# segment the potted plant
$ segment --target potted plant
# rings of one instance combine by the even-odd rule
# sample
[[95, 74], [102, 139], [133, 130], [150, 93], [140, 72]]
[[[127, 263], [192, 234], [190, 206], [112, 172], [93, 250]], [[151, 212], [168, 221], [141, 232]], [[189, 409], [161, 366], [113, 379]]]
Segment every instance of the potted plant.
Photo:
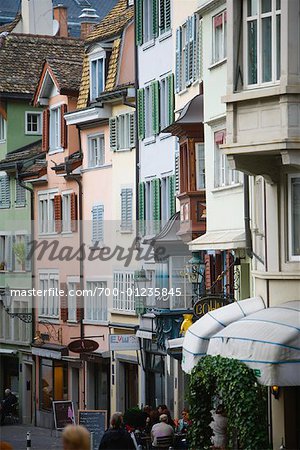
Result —
[[16, 257], [17, 261], [21, 266], [21, 270], [25, 270], [25, 259], [26, 257], [25, 246], [24, 242], [18, 242], [13, 245], [13, 250]]
[[5, 261], [1, 261], [3, 262], [0, 262], [0, 271], [4, 271], [5, 269], [5, 265], [6, 267]]

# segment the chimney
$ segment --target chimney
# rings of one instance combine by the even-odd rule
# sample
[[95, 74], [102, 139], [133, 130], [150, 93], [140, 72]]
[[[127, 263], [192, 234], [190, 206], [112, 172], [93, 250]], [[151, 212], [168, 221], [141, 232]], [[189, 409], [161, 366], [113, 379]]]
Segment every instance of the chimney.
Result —
[[88, 36], [93, 29], [95, 25], [98, 21], [99, 17], [97, 14], [95, 9], [89, 8], [84, 8], [82, 11], [81, 15], [79, 17], [81, 20], [81, 38], [84, 39]]
[[30, 34], [43, 35], [53, 35], [53, 19], [52, 4], [52, 0], [21, 0], [22, 29], [22, 33]]
[[59, 26], [58, 31], [56, 34], [56, 36], [64, 37], [68, 37], [68, 18], [67, 7], [61, 4], [58, 4], [57, 6], [53, 8], [53, 12], [54, 20], [58, 21]]

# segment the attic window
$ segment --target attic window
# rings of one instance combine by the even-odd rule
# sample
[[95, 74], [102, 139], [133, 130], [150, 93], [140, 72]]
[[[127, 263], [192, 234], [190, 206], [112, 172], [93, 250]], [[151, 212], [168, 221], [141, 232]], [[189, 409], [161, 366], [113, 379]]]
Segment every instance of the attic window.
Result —
[[93, 55], [90, 59], [90, 101], [95, 101], [100, 94], [104, 90], [105, 82], [105, 52], [101, 52], [100, 54]]

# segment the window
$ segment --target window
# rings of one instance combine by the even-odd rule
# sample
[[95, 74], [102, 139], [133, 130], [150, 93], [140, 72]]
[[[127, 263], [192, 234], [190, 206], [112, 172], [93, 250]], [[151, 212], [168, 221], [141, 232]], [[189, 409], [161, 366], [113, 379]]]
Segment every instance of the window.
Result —
[[196, 189], [199, 190], [205, 189], [205, 152], [204, 143], [197, 143], [196, 145], [195, 143], [195, 147], [196, 153], [195, 151], [196, 159]]
[[85, 305], [85, 319], [95, 321], [107, 321], [107, 296], [105, 290], [107, 286], [106, 282], [102, 281], [95, 281], [93, 282], [87, 282], [86, 290]]
[[60, 115], [60, 108], [58, 107], [56, 108], [50, 109], [50, 151], [54, 151], [61, 148], [60, 126], [61, 125], [60, 120], [61, 120]]
[[0, 117], [0, 143], [5, 141], [6, 139], [6, 122], [3, 116], [1, 114]]
[[40, 410], [52, 411], [52, 403], [55, 399], [55, 401], [62, 401], [68, 399], [68, 362], [55, 361], [50, 359], [45, 358], [41, 358], [40, 363], [39, 379], [40, 393]]
[[172, 256], [169, 261], [170, 267], [170, 289], [173, 289], [175, 293], [177, 288], [181, 295], [175, 296], [177, 295], [171, 296], [171, 301], [170, 308], [173, 309], [180, 308], [185, 309], [192, 308], [192, 284], [187, 277], [183, 275], [185, 268], [188, 263], [190, 256]]
[[39, 273], [39, 288], [42, 292], [39, 298], [40, 304], [39, 312], [39, 316], [43, 317], [52, 318], [59, 318], [59, 274], [56, 272], [49, 272], [45, 273]]
[[71, 193], [63, 193], [62, 196], [62, 231], [65, 232], [70, 232], [72, 231], [71, 226]]
[[153, 116], [152, 105], [153, 107], [152, 101], [153, 91], [152, 86], [148, 85], [145, 89], [145, 112], [144, 110], [145, 118], [145, 138], [153, 136], [154, 132], [153, 131]]
[[22, 187], [16, 179], [16, 183], [15, 200], [15, 205], [18, 207], [24, 207], [26, 204], [26, 190], [23, 186]]
[[73, 321], [73, 322], [77, 320], [77, 298], [76, 293], [77, 289], [80, 289], [80, 285], [78, 282], [70, 281], [68, 283], [68, 321]]
[[27, 242], [24, 235], [17, 235], [13, 237], [13, 242], [14, 270], [19, 271], [24, 271], [25, 269], [26, 258], [27, 246]]
[[133, 192], [132, 188], [125, 188], [121, 189], [121, 230], [124, 231], [132, 231], [133, 223]]
[[1, 236], [0, 234], [0, 271], [10, 271], [12, 270], [13, 250], [13, 243], [12, 236], [6, 234], [2, 234]]
[[110, 147], [112, 151], [121, 150], [127, 150], [131, 149], [135, 147], [135, 118], [134, 113], [126, 113], [110, 119]]
[[104, 206], [102, 205], [97, 205], [92, 208], [92, 242], [96, 244], [97, 243], [102, 243], [104, 238]]
[[226, 10], [213, 17], [213, 63], [223, 60], [227, 55], [227, 50], [226, 45], [227, 39], [226, 35], [227, 21], [227, 14]]
[[39, 210], [38, 209], [39, 215], [39, 233], [42, 234], [55, 233], [55, 211], [54, 202], [55, 192], [46, 192], [44, 193], [39, 193], [39, 202], [38, 206]]
[[171, 26], [171, 6], [170, 4], [171, 0], [159, 0], [159, 33], [162, 34], [170, 30]]
[[33, 112], [26, 112], [25, 115], [25, 134], [41, 135], [42, 133], [42, 114], [41, 112], [37, 113]]
[[174, 110], [174, 79], [172, 74], [171, 74], [164, 78], [160, 82], [160, 129], [162, 130], [168, 126], [173, 122]]
[[225, 141], [225, 132], [226, 131], [222, 130], [215, 133], [215, 187], [221, 187], [228, 186], [240, 183], [240, 172], [230, 169], [227, 157], [222, 151], [219, 146], [226, 142]]
[[175, 179], [174, 175], [170, 175], [172, 176], [162, 177], [161, 182], [161, 219], [163, 224], [167, 222], [167, 221], [175, 212]]
[[144, 0], [143, 3], [143, 42], [147, 42], [155, 37], [154, 33], [154, 29], [155, 11], [153, 11], [153, 0]]
[[88, 139], [88, 165], [90, 168], [102, 166], [104, 164], [105, 160], [104, 135], [102, 134], [95, 136], [89, 136]]
[[136, 311], [135, 310], [134, 287], [134, 272], [123, 272], [115, 271], [113, 275], [113, 309], [117, 310], [132, 312]]
[[153, 81], [148, 85], [144, 88], [138, 90], [138, 131], [139, 139], [142, 140], [145, 138], [150, 138], [158, 134], [159, 134], [160, 128], [159, 97], [159, 81]]
[[300, 178], [299, 174], [295, 175], [290, 175], [289, 178], [289, 234], [290, 260], [300, 260]]
[[196, 14], [191, 17], [189, 17], [185, 23], [176, 30], [176, 53], [175, 76], [175, 82], [176, 92], [179, 92], [183, 90], [194, 82], [202, 78], [202, 20], [199, 20], [199, 16]]
[[99, 97], [100, 93], [104, 91], [104, 82], [105, 76], [104, 72], [105, 66], [104, 61], [104, 57], [100, 57], [102, 58], [92, 59], [90, 63], [90, 72], [91, 76], [90, 87], [90, 101], [94, 101]]
[[245, 26], [244, 30], [245, 42], [246, 85], [253, 85], [274, 82], [280, 79], [281, 65], [281, 55], [280, 51], [281, 41], [281, 0], [244, 0], [245, 8]]
[[0, 172], [0, 208], [10, 208], [10, 179], [8, 175], [4, 172]]

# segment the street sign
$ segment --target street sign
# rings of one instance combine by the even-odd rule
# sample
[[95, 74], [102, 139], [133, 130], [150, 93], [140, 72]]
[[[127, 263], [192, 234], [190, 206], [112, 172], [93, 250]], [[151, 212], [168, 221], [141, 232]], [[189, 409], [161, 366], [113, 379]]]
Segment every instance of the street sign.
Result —
[[94, 351], [98, 349], [99, 345], [97, 342], [90, 339], [79, 339], [72, 342], [68, 345], [68, 347], [71, 352], [78, 353], [89, 353]]
[[75, 421], [74, 406], [72, 401], [53, 401], [52, 406], [53, 404], [54, 421], [56, 430], [61, 430], [65, 427], [70, 424], [75, 424]]
[[110, 350], [112, 351], [131, 350], [138, 350], [140, 349], [140, 345], [138, 337], [135, 335], [122, 335], [112, 334], [109, 336], [109, 340]]
[[228, 299], [224, 297], [212, 296], [207, 296], [200, 298], [194, 305], [194, 315], [198, 318], [200, 318], [209, 312], [224, 306], [229, 303]]
[[78, 410], [78, 423], [86, 428], [91, 433], [92, 439], [92, 445], [91, 450], [98, 450], [103, 435], [106, 429], [107, 425], [107, 410]]

